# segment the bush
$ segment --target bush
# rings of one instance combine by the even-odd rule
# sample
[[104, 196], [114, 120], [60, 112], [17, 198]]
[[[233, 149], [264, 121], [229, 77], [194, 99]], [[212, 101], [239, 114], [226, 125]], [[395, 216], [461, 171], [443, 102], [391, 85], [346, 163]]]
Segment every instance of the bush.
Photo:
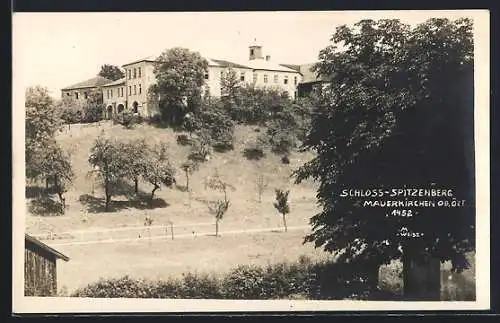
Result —
[[229, 299], [312, 299], [316, 300], [325, 299], [365, 299], [379, 297], [390, 299], [391, 293], [384, 294], [370, 288], [366, 280], [365, 267], [361, 264], [341, 264], [325, 262], [313, 263], [307, 257], [301, 257], [297, 263], [280, 263], [262, 267], [244, 265], [236, 267], [222, 278], [204, 274], [190, 273], [183, 275], [181, 279], [170, 279], [166, 281], [158, 281], [134, 280], [127, 276], [120, 278], [101, 280], [76, 291], [71, 295], [76, 297], [151, 298]]
[[190, 154], [188, 155], [188, 159], [194, 161], [203, 162], [207, 161], [207, 159], [211, 152], [210, 145], [210, 141], [209, 139], [205, 137], [201, 137], [194, 140], [193, 140], [192, 144], [192, 148]]
[[179, 145], [185, 146], [190, 145], [192, 144], [192, 140], [186, 135], [184, 134], [180, 134], [182, 135], [178, 135], [176, 140]]
[[97, 104], [93, 105], [90, 105], [84, 108], [83, 111], [83, 117], [81, 121], [83, 123], [92, 123], [101, 121], [103, 116], [103, 108], [102, 104]]
[[122, 125], [128, 129], [132, 129], [136, 124], [140, 124], [143, 122], [143, 118], [137, 114], [133, 114], [128, 112], [124, 112], [121, 116], [118, 117], [118, 122]]
[[257, 160], [257, 161], [261, 159], [265, 156], [264, 152], [262, 148], [254, 147], [247, 147], [249, 148], [245, 148], [243, 154], [248, 160]]
[[284, 164], [290, 164], [290, 160], [288, 156], [286, 155], [281, 158], [281, 162]]

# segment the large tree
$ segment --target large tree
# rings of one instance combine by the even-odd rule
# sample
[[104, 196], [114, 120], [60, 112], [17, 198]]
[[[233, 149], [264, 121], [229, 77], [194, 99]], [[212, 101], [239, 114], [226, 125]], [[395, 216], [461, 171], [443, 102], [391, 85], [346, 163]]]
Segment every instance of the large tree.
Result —
[[183, 48], [176, 47], [165, 51], [157, 58], [154, 70], [157, 82], [151, 89], [155, 96], [159, 97], [159, 102], [160, 110], [164, 119], [176, 124], [182, 121], [182, 116], [188, 111], [195, 109], [197, 104], [201, 102], [202, 87], [204, 83], [205, 76], [208, 71], [208, 62], [196, 52]]
[[43, 151], [53, 139], [56, 131], [61, 126], [61, 121], [59, 111], [54, 106], [54, 102], [46, 88], [39, 86], [26, 88], [25, 97], [25, 107], [26, 111], [25, 120], [25, 147], [26, 169], [26, 177], [32, 179], [41, 175], [41, 163], [43, 160]]
[[108, 64], [101, 65], [101, 69], [98, 75], [105, 78], [115, 81], [125, 77], [125, 75], [123, 71], [117, 66]]
[[110, 210], [111, 199], [116, 193], [123, 180], [126, 180], [130, 174], [127, 164], [130, 160], [129, 151], [123, 148], [123, 143], [107, 138], [101, 135], [96, 140], [90, 152], [88, 160], [89, 163], [94, 169], [103, 183], [105, 196], [105, 210], [106, 212]]
[[[329, 81], [321, 92], [313, 117], [311, 130], [305, 141], [304, 148], [314, 150], [318, 155], [297, 171], [297, 183], [310, 176], [320, 182], [317, 198], [323, 210], [310, 220], [314, 230], [305, 240], [336, 254], [340, 261], [364, 260], [376, 267], [393, 259], [403, 259], [405, 270], [409, 269], [408, 264], [428, 257], [452, 261], [453, 269], [462, 270], [467, 264], [464, 254], [474, 249], [475, 240], [473, 102], [473, 55], [472, 22], [467, 19], [431, 19], [413, 28], [396, 20], [362, 20], [351, 27], [345, 26], [338, 27], [332, 38], [332, 44], [320, 52], [320, 61], [315, 68], [316, 72]], [[414, 216], [407, 218], [390, 216], [393, 208], [364, 208], [360, 197], [348, 198], [340, 196], [344, 189], [428, 188], [452, 189], [455, 200], [467, 200], [463, 207], [410, 208]], [[424, 232], [424, 237], [411, 239], [397, 235], [402, 226], [414, 232]], [[411, 286], [405, 279], [405, 294], [412, 296]]]

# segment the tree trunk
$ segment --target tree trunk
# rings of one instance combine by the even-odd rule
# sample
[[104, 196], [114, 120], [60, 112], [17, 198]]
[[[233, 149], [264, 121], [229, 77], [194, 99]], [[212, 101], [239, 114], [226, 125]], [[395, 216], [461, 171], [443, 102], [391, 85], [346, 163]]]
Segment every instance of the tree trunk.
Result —
[[283, 221], [285, 230], [286, 233], [287, 231], [286, 217], [285, 214], [282, 214]]
[[55, 176], [54, 179], [54, 183], [56, 190], [57, 193], [60, 201], [62, 205], [63, 209], [64, 210], [66, 206], [65, 203], [65, 199], [63, 195], [63, 190], [60, 184], [57, 176]]
[[48, 190], [49, 186], [49, 180], [47, 176], [45, 179], [46, 190]]
[[159, 186], [158, 185], [154, 185], [154, 187], [151, 193], [150, 201], [152, 206], [153, 198], [154, 200], [154, 195], [157, 189], [159, 189]]
[[186, 190], [189, 190], [189, 176], [188, 171], [185, 172], [186, 178]]
[[135, 194], [138, 194], [138, 177], [135, 177], [134, 180], [135, 188], [134, 186]]
[[219, 221], [220, 220], [216, 219], [216, 235], [215, 233], [216, 237], [218, 237], [219, 225]]
[[406, 246], [403, 251], [403, 263], [404, 295], [406, 300], [423, 301], [440, 301], [440, 261], [427, 255], [412, 249], [410, 246]]
[[111, 200], [111, 195], [109, 189], [109, 182], [107, 181], [105, 181], [105, 211], [107, 212], [109, 211], [109, 207]]

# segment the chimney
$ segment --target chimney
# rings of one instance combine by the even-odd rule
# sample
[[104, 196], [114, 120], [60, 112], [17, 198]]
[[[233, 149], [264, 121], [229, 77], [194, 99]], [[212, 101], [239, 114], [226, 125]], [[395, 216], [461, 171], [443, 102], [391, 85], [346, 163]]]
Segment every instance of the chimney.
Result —
[[267, 60], [265, 61], [270, 61], [270, 55], [266, 55], [265, 59]]

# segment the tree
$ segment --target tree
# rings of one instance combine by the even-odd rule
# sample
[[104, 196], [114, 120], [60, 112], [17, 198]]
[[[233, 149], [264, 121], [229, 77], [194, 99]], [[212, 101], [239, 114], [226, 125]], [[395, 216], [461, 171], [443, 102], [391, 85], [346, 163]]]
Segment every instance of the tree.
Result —
[[233, 186], [222, 179], [219, 174], [217, 170], [216, 171], [214, 175], [214, 176], [208, 178], [205, 182], [205, 188], [209, 188], [215, 191], [219, 191], [223, 193], [224, 195], [224, 201], [228, 201], [228, 190], [232, 190], [233, 191], [235, 190], [234, 186]]
[[213, 190], [222, 192], [224, 195], [224, 200], [219, 199], [215, 201], [208, 203], [209, 211], [215, 216], [216, 222], [216, 237], [218, 236], [219, 226], [219, 222], [227, 211], [230, 204], [228, 197], [228, 189], [234, 190], [233, 186], [222, 179], [217, 171], [216, 171], [215, 175], [207, 179], [205, 183], [205, 187]]
[[82, 109], [82, 118], [81, 122], [88, 123], [97, 122], [102, 120], [104, 108], [103, 101], [103, 94], [101, 88], [97, 89], [93, 89], [89, 91], [88, 97]]
[[190, 190], [189, 183], [190, 176], [194, 171], [198, 170], [199, 166], [199, 165], [196, 161], [188, 160], [187, 162], [183, 163], [181, 167], [185, 174], [186, 180], [186, 190], [188, 191]]
[[[310, 176], [320, 182], [317, 197], [323, 210], [310, 220], [314, 230], [305, 240], [336, 254], [340, 261], [365, 261], [375, 268], [394, 259], [402, 259], [406, 278], [411, 262], [425, 263], [425, 258], [434, 257], [442, 261], [451, 260], [454, 270], [462, 270], [468, 266], [464, 254], [475, 249], [474, 187], [473, 90], [473, 57], [472, 24], [469, 19], [431, 19], [412, 29], [396, 20], [363, 20], [351, 27], [344, 26], [338, 27], [332, 38], [333, 44], [320, 52], [320, 61], [315, 68], [317, 74], [330, 80], [320, 92], [310, 131], [304, 143], [304, 149], [314, 150], [318, 156], [304, 165], [295, 173], [297, 183]], [[418, 215], [405, 219], [387, 215], [393, 208], [368, 209], [363, 207], [361, 197], [341, 198], [344, 189], [386, 189], [406, 188], [450, 188], [457, 200], [466, 200], [471, 203], [461, 208], [423, 208], [416, 211]], [[424, 232], [423, 238], [409, 239], [397, 235], [402, 225], [414, 232]], [[418, 297], [418, 293], [405, 282], [405, 296]], [[439, 286], [434, 286], [433, 298], [439, 297]], [[376, 286], [377, 278], [374, 274], [371, 284]], [[337, 51], [337, 45], [342, 45], [346, 50]]]
[[227, 68], [223, 73], [221, 77], [221, 95], [229, 98], [234, 100], [236, 96], [236, 93], [238, 86], [239, 88], [240, 80], [236, 72], [233, 68]]
[[262, 195], [267, 187], [268, 185], [268, 180], [262, 174], [260, 175], [259, 175], [256, 181], [256, 186], [258, 194], [258, 199], [260, 204], [262, 201]]
[[54, 187], [64, 211], [66, 204], [66, 200], [63, 193], [67, 192], [68, 186], [72, 183], [74, 176], [71, 163], [70, 156], [62, 150], [55, 140], [51, 140], [42, 152], [41, 164], [40, 166], [41, 174], [47, 179], [53, 179]]
[[106, 65], [101, 66], [101, 71], [97, 74], [100, 76], [108, 79], [114, 81], [118, 80], [125, 77], [125, 75], [123, 71], [117, 66], [108, 64], [104, 64]]
[[146, 159], [147, 163], [143, 169], [144, 173], [142, 175], [145, 181], [149, 182], [153, 187], [151, 194], [151, 202], [153, 201], [156, 190], [161, 189], [161, 186], [164, 185], [170, 188], [175, 182], [175, 171], [169, 161], [167, 153], [167, 146], [163, 144], [159, 144], [149, 149], [145, 147], [143, 149], [147, 151], [148, 156]]
[[43, 151], [54, 137], [61, 124], [60, 116], [57, 109], [55, 109], [53, 100], [50, 96], [47, 88], [38, 86], [26, 88], [25, 96], [25, 107], [26, 111], [25, 122], [25, 147], [26, 169], [26, 177], [32, 179], [36, 179], [41, 173], [40, 165], [43, 160]]
[[165, 51], [157, 58], [154, 71], [157, 82], [156, 86], [151, 88], [152, 90], [159, 98], [160, 111], [164, 119], [169, 121], [176, 125], [183, 120], [182, 118], [185, 113], [196, 109], [196, 105], [201, 102], [201, 93], [205, 78], [205, 74], [208, 73], [208, 62], [196, 52], [192, 52], [187, 49], [176, 47]]
[[208, 203], [208, 207], [210, 212], [214, 215], [216, 220], [216, 224], [215, 228], [216, 228], [215, 236], [218, 237], [219, 227], [219, 221], [222, 220], [224, 215], [227, 211], [230, 204], [229, 200], [216, 200], [216, 201]]
[[282, 216], [283, 224], [284, 224], [285, 232], [287, 232], [286, 215], [286, 214], [290, 213], [290, 207], [288, 201], [288, 199], [289, 191], [285, 191], [278, 189], [275, 190], [276, 196], [276, 201], [274, 204], [274, 206]]
[[91, 148], [90, 155], [88, 160], [90, 165], [94, 168], [102, 181], [103, 181], [105, 193], [105, 211], [108, 212], [112, 196], [116, 194], [116, 189], [120, 184], [120, 180], [126, 179], [129, 174], [129, 170], [125, 166], [129, 160], [129, 158], [119, 142], [103, 137], [101, 134], [96, 140], [93, 147]]
[[152, 156], [149, 151], [148, 147], [149, 148], [144, 139], [137, 139], [132, 141], [126, 142], [121, 142], [118, 148], [121, 152], [123, 156], [127, 159], [122, 166], [123, 167], [123, 171], [127, 173], [127, 177], [131, 179], [134, 183], [134, 193], [137, 195], [139, 192], [139, 178], [148, 172], [147, 168], [153, 164], [150, 160]]

